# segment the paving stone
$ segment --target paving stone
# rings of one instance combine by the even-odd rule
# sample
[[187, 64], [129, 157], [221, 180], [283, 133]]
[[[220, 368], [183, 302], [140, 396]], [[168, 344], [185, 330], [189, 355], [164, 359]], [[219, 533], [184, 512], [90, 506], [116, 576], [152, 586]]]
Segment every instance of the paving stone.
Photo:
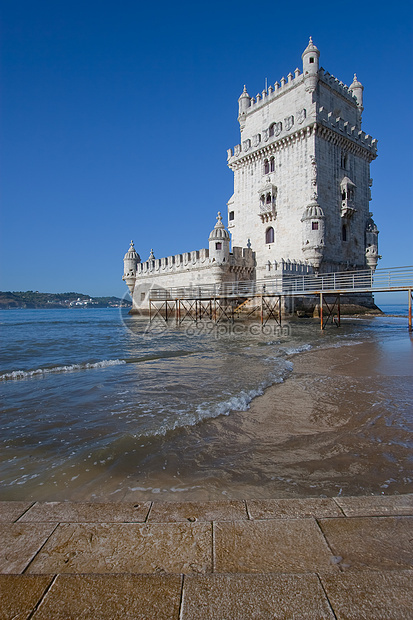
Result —
[[23, 571], [37, 552], [45, 542], [55, 528], [55, 524], [31, 524], [13, 523], [9, 524], [3, 523], [0, 526], [0, 573], [5, 574], [19, 573]]
[[0, 522], [14, 522], [30, 507], [33, 502], [15, 501], [0, 501]]
[[365, 568], [380, 569], [397, 569], [410, 568], [413, 563], [413, 517], [353, 517], [352, 518], [322, 519], [319, 523], [334, 554], [337, 558], [341, 558], [340, 567], [361, 569]]
[[207, 521], [224, 521], [247, 520], [248, 516], [246, 511], [245, 502], [236, 500], [234, 501], [219, 501], [197, 502], [160, 502], [154, 501], [152, 507], [149, 517], [148, 522], [184, 522]]
[[212, 525], [199, 523], [191, 524], [154, 524], [150, 525], [130, 524], [61, 524], [27, 570], [31, 573], [109, 573], [113, 572], [150, 573], [203, 573], [212, 571]]
[[212, 620], [223, 619], [250, 620], [254, 618], [301, 618], [317, 619], [326, 618], [334, 618], [317, 576], [312, 574], [292, 575], [224, 575], [215, 574], [206, 576], [192, 576], [184, 578], [183, 608], [181, 618], [185, 620]]
[[407, 494], [405, 495], [383, 496], [343, 497], [338, 497], [334, 499], [339, 505], [347, 516], [380, 516], [403, 515], [413, 515], [413, 495]]
[[413, 599], [413, 571], [391, 571], [387, 572], [367, 571], [359, 571], [343, 573], [338, 575], [326, 574], [321, 574], [320, 577], [330, 602], [338, 619], [355, 620], [371, 619], [378, 620], [408, 619], [413, 617], [412, 603]]
[[0, 620], [21, 620], [26, 619], [40, 600], [53, 578], [52, 576], [18, 575], [0, 575]]
[[249, 513], [253, 519], [292, 518], [317, 517], [338, 517], [343, 516], [342, 512], [332, 498], [306, 498], [304, 499], [280, 499], [258, 500], [248, 500], [247, 503]]
[[181, 590], [181, 576], [175, 575], [161, 576], [149, 575], [59, 575], [32, 618], [38, 620], [83, 620], [87, 619], [94, 620], [111, 620], [127, 618], [132, 618], [142, 620], [178, 620]]
[[300, 572], [324, 570], [339, 570], [333, 560], [332, 555], [314, 519], [293, 519], [289, 520], [275, 519], [273, 520], [219, 523], [214, 524], [215, 562], [214, 572], [255, 573], [278, 572]]
[[20, 522], [53, 522], [57, 523], [62, 522], [95, 522], [99, 523], [110, 522], [144, 522], [148, 514], [151, 502], [134, 503], [104, 503], [60, 502], [45, 502], [37, 503], [21, 518]]

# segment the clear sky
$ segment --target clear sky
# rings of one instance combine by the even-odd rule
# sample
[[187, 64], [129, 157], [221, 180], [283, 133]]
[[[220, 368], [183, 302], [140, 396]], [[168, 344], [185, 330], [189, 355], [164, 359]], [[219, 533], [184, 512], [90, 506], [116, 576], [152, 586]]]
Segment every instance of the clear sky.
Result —
[[355, 71], [364, 88], [363, 129], [378, 139], [378, 158], [371, 167], [374, 218], [380, 230], [381, 267], [413, 264], [412, 247], [412, 126], [412, 2], [405, 0], [396, 3], [349, 0], [345, 3], [297, 1], [293, 2], [229, 0], [201, 2], [117, 0], [3, 0], [1, 7], [1, 243], [1, 290], [77, 291], [97, 295], [122, 295], [127, 289], [122, 281], [123, 259], [131, 238], [144, 261], [153, 247], [157, 258], [205, 247], [218, 210], [226, 214], [226, 203], [232, 193], [232, 174], [226, 164], [226, 149], [240, 142], [237, 100], [245, 83], [252, 96], [280, 78], [301, 65], [301, 55], [311, 34], [321, 53], [320, 65], [349, 86]]

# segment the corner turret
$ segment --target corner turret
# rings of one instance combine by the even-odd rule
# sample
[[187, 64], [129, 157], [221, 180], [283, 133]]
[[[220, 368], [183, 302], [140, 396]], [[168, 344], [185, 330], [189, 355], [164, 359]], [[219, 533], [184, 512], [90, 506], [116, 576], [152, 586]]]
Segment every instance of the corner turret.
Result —
[[323, 257], [325, 245], [325, 218], [323, 210], [314, 199], [307, 207], [301, 219], [303, 225], [302, 230], [302, 250], [306, 260], [317, 272], [321, 264]]
[[354, 76], [353, 81], [349, 88], [350, 92], [352, 93], [355, 98], [357, 102], [358, 110], [358, 120], [359, 128], [361, 127], [362, 113], [364, 109], [363, 104], [363, 92], [364, 88], [362, 84], [358, 81], [356, 73]]
[[244, 88], [238, 100], [239, 107], [239, 111], [238, 120], [240, 124], [241, 130], [245, 127], [247, 111], [251, 105], [252, 100], [247, 91], [244, 84]]
[[137, 266], [141, 261], [139, 254], [135, 250], [133, 241], [131, 241], [130, 246], [128, 251], [124, 257], [124, 274], [122, 279], [126, 282], [127, 285], [131, 294], [132, 295], [135, 284], [136, 276], [136, 272]]
[[222, 222], [222, 217], [220, 212], [218, 212], [217, 221], [214, 228], [209, 235], [209, 256], [210, 262], [223, 263], [228, 263], [230, 251], [229, 252], [230, 238], [229, 232], [225, 228]]
[[304, 80], [305, 86], [306, 91], [310, 92], [314, 92], [316, 89], [318, 81], [319, 61], [320, 53], [318, 49], [313, 43], [312, 38], [310, 37], [308, 46], [304, 51], [302, 55], [303, 67]]

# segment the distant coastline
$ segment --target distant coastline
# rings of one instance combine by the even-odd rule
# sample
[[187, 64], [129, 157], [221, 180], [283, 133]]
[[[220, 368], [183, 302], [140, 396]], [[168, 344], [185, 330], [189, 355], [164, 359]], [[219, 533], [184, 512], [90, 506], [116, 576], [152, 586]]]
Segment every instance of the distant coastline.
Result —
[[130, 308], [132, 305], [131, 301], [112, 296], [100, 297], [93, 297], [80, 293], [73, 292], [61, 293], [42, 293], [38, 291], [5, 291], [7, 292], [0, 291], [0, 310], [15, 309], [48, 309], [71, 308], [117, 308], [121, 307]]

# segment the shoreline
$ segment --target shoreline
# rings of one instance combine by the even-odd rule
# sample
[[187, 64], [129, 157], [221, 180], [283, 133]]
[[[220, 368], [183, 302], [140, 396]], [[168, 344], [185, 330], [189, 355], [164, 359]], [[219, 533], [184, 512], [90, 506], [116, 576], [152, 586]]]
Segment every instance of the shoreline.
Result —
[[[354, 344], [350, 342], [337, 347], [311, 349], [291, 356], [294, 365], [291, 374], [281, 383], [273, 384], [252, 400], [248, 409], [205, 420], [192, 427], [183, 427], [156, 441], [158, 454], [147, 454], [147, 470], [116, 475], [93, 490], [93, 500], [122, 501], [157, 499], [169, 501], [193, 500], [205, 501], [223, 498], [238, 499], [246, 496], [258, 499], [331, 496], [338, 495], [391, 494], [409, 492], [412, 487], [411, 452], [404, 445], [406, 437], [400, 435], [388, 406], [389, 394], [403, 383], [411, 351], [391, 353], [385, 345], [381, 350], [375, 341]], [[74, 494], [80, 499], [90, 498], [93, 484], [89, 483], [84, 494]]]
[[412, 488], [413, 473], [411, 463], [412, 430], [408, 404], [413, 402], [411, 383], [413, 357], [409, 336], [403, 332], [380, 340], [363, 333], [360, 342], [354, 342], [354, 334], [347, 341], [344, 329], [339, 340], [331, 339], [328, 333], [320, 334], [320, 345], [286, 356], [293, 364], [293, 370], [283, 382], [273, 384], [253, 399], [246, 411], [233, 410], [227, 415], [204, 419], [194, 425], [181, 426], [163, 436], [153, 436], [143, 442], [138, 438], [119, 451], [115, 461], [91, 471], [80, 463], [74, 469], [68, 464], [50, 478], [44, 477], [42, 486], [33, 481], [31, 486], [2, 488], [2, 499], [37, 500], [107, 501], [111, 502], [160, 500], [177, 501], [186, 500], [201, 501], [249, 497], [257, 499], [404, 493]]

